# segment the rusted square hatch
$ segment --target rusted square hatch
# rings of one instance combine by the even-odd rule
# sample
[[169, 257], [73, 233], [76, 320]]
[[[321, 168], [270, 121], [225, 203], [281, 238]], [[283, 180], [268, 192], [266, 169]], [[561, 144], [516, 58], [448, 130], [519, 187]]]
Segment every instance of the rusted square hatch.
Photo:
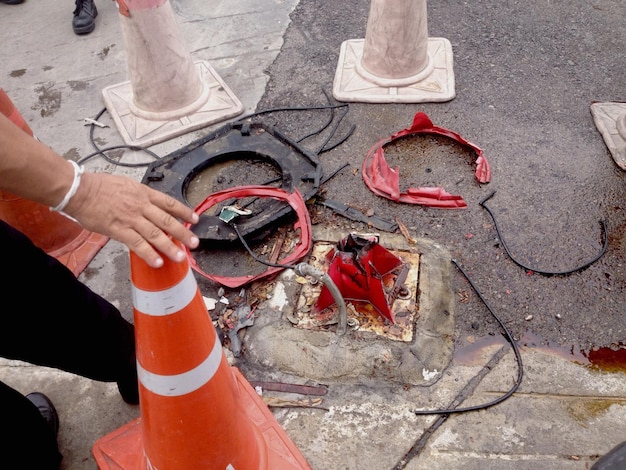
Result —
[[[362, 301], [346, 300], [348, 319], [348, 331], [366, 331], [396, 341], [409, 342], [413, 341], [415, 322], [419, 316], [418, 298], [419, 266], [420, 254], [406, 251], [389, 250], [392, 254], [401, 259], [408, 268], [406, 279], [397, 285], [398, 277], [394, 272], [383, 276], [382, 281], [383, 287], [389, 301], [389, 306], [395, 317], [395, 324], [383, 316], [368, 302]], [[319, 282], [312, 283], [304, 278], [297, 278], [302, 286], [298, 300], [296, 311], [290, 320], [297, 328], [313, 330], [324, 330], [329, 326], [338, 323], [338, 306], [333, 305], [319, 312], [315, 312], [314, 306], [320, 295], [323, 285]], [[316, 242], [313, 246], [309, 260], [309, 264], [326, 273], [329, 267], [328, 255], [335, 245], [330, 242]], [[400, 292], [394, 300], [390, 299], [390, 293], [395, 290]]]

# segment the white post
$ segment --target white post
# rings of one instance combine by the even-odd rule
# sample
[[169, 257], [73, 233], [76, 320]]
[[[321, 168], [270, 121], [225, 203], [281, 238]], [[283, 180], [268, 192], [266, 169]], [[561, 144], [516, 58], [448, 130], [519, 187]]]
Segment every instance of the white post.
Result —
[[103, 91], [104, 101], [126, 144], [148, 146], [238, 115], [243, 111], [243, 106], [206, 60], [194, 62], [186, 47], [169, 0], [118, 0], [121, 26], [126, 48], [130, 81], [107, 87]]
[[343, 101], [356, 101], [380, 103], [393, 102], [407, 103], [418, 102], [439, 102], [452, 100], [455, 95], [451, 45], [446, 38], [428, 38], [426, 0], [371, 0], [370, 11], [367, 24], [365, 39], [349, 40], [342, 43], [338, 67], [334, 79], [333, 94], [336, 99]]

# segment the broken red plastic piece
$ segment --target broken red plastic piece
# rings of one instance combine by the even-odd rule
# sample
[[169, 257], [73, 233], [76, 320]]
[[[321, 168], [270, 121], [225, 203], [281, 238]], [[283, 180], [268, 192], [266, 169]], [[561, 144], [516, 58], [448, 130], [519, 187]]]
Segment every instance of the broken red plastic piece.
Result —
[[[300, 229], [300, 240], [291, 253], [279, 262], [285, 266], [293, 264], [305, 256], [311, 248], [311, 223], [309, 214], [304, 200], [300, 193], [296, 190], [290, 193], [279, 188], [264, 186], [250, 185], [231, 188], [211, 194], [195, 208], [196, 213], [201, 214], [210, 208], [219, 203], [232, 198], [237, 199], [248, 197], [270, 197], [288, 202], [295, 212], [298, 218], [294, 225], [294, 229]], [[198, 265], [189, 249], [185, 247], [188, 259], [191, 266], [197, 273], [226, 287], [237, 288], [259, 279], [269, 276], [284, 269], [277, 267], [270, 267], [260, 274], [234, 277], [228, 277], [215, 275], [204, 272]], [[185, 227], [189, 228], [191, 224], [185, 222]]]
[[409, 188], [402, 194], [399, 189], [399, 168], [391, 169], [385, 160], [383, 146], [399, 138], [414, 134], [436, 134], [451, 138], [475, 151], [477, 155], [475, 176], [480, 183], [488, 183], [491, 178], [491, 172], [488, 162], [480, 148], [463, 138], [458, 134], [449, 130], [434, 125], [427, 115], [420, 111], [415, 116], [411, 127], [397, 132], [387, 139], [383, 139], [370, 149], [363, 163], [362, 170], [362, 175], [366, 185], [376, 194], [398, 202], [441, 208], [464, 208], [468, 206], [461, 196], [450, 194], [440, 187], [427, 187]]
[[[391, 306], [390, 300], [384, 289], [383, 278], [404, 264], [402, 260], [394, 255], [379, 244], [376, 237], [365, 237], [352, 234], [338, 243], [336, 247], [328, 253], [327, 258], [330, 263], [328, 274], [335, 284], [345, 300], [369, 302], [381, 315], [395, 324], [395, 319]], [[335, 300], [327, 287], [323, 286], [319, 297], [314, 306], [315, 310], [319, 312], [334, 304]]]
[[125, 1], [123, 0], [115, 0], [118, 5], [118, 10], [120, 14], [124, 16], [129, 17], [131, 16], [130, 13], [129, 9]]

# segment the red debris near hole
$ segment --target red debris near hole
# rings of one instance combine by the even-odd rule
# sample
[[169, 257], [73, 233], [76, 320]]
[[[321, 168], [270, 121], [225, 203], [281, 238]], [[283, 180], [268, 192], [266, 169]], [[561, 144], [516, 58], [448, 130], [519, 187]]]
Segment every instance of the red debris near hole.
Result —
[[[369, 237], [352, 234], [342, 240], [328, 253], [327, 258], [330, 262], [328, 274], [345, 300], [369, 302], [379, 314], [395, 324], [395, 317], [391, 308], [393, 303], [393, 292], [390, 296], [385, 290], [383, 281], [385, 276], [393, 274], [404, 265], [403, 261], [378, 243], [377, 237]], [[336, 302], [327, 287], [324, 286], [314, 307], [315, 311], [320, 312]]]
[[[195, 208], [196, 213], [200, 214], [219, 203], [232, 198], [237, 199], [247, 197], [267, 197], [287, 201], [298, 217], [293, 227], [300, 232], [300, 240], [289, 255], [280, 260], [279, 264], [288, 265], [295, 263], [307, 255], [312, 245], [310, 217], [304, 199], [297, 189], [290, 193], [279, 188], [255, 185], [250, 185], [231, 188], [211, 194]], [[257, 275], [247, 275], [232, 277], [221, 276], [204, 272], [198, 265], [190, 250], [185, 247], [186, 254], [191, 267], [197, 273], [226, 287], [235, 288], [243, 286], [257, 280], [277, 273], [285, 268], [269, 267], [263, 272]], [[192, 224], [184, 223], [185, 227], [190, 228]]]
[[477, 155], [475, 176], [480, 183], [488, 183], [491, 178], [491, 172], [488, 162], [481, 149], [454, 132], [434, 125], [427, 115], [421, 111], [414, 115], [413, 124], [408, 128], [397, 132], [387, 139], [383, 139], [370, 149], [363, 163], [362, 174], [365, 183], [372, 192], [397, 202], [421, 205], [430, 207], [458, 209], [467, 207], [466, 203], [461, 196], [450, 194], [440, 187], [428, 187], [408, 188], [406, 192], [401, 193], [399, 189], [399, 179], [400, 173], [398, 168], [391, 169], [385, 160], [383, 146], [401, 137], [416, 134], [435, 134], [451, 138], [474, 151]]

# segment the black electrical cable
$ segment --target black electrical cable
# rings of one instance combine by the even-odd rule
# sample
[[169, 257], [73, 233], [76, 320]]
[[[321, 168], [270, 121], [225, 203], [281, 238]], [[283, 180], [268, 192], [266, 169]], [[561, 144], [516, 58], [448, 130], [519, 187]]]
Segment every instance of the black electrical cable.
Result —
[[[304, 136], [295, 142], [300, 143], [309, 138], [320, 134], [330, 126], [334, 119], [335, 113], [335, 108], [330, 108], [331, 113], [327, 122], [318, 130], [312, 132]], [[323, 88], [323, 92], [330, 106], [332, 103], [330, 97], [327, 91]]]
[[[330, 149], [325, 149], [325, 148], [335, 134], [339, 126], [349, 111], [349, 109], [347, 106], [344, 113], [338, 118], [329, 135], [324, 142], [319, 148], [316, 153], [318, 155], [332, 149], [336, 147], [337, 145], [333, 145]], [[353, 129], [349, 131], [348, 136], [342, 139], [338, 145], [342, 143], [353, 133]]]
[[122, 162], [113, 159], [107, 156], [104, 152], [110, 151], [118, 149], [124, 149], [136, 151], [142, 151], [150, 153], [154, 155], [156, 159], [162, 158], [152, 152], [143, 147], [131, 145], [119, 145], [117, 146], [113, 146], [100, 149], [99, 150], [80, 159], [77, 163], [82, 164], [88, 160], [96, 156], [100, 155], [103, 159], [112, 164], [120, 166], [129, 167], [142, 167], [150, 165], [153, 162], [127, 163]]
[[[287, 265], [271, 263], [264, 260], [260, 258], [254, 253], [245, 240], [239, 229], [237, 225], [233, 223], [229, 224], [231, 225], [235, 231], [239, 239], [244, 247], [253, 258], [257, 261], [267, 266], [272, 267], [293, 269], [297, 266], [293, 265]], [[319, 184], [323, 184], [329, 180], [341, 171], [351, 164], [347, 163], [342, 166], [326, 177]], [[247, 207], [256, 201], [259, 198], [257, 197], [242, 207]], [[263, 184], [266, 185], [277, 180], [275, 179]], [[235, 201], [233, 200], [231, 204]]]
[[[92, 145], [96, 151], [80, 159], [77, 163], [81, 164], [94, 157], [99, 155], [111, 164], [127, 167], [144, 167], [149, 165], [153, 162], [125, 163], [111, 158], [104, 152], [120, 149], [126, 149], [134, 151], [142, 151], [149, 154], [157, 161], [162, 157], [145, 147], [134, 145], [121, 145], [103, 148], [97, 146], [94, 136], [95, 124], [91, 124], [90, 135], [90, 140]], [[348, 104], [306, 107], [282, 107], [263, 110], [246, 115], [237, 120], [238, 122], [265, 114], [287, 111], [304, 111], [333, 109], [345, 108], [349, 106]], [[331, 148], [323, 151], [328, 151], [344, 142], [353, 133], [352, 129], [349, 134]], [[103, 108], [94, 119], [96, 122], [104, 113], [107, 108]], [[326, 129], [332, 121], [332, 117], [328, 124], [322, 129], [318, 133]]]
[[600, 220], [601, 230], [602, 228], [603, 246], [598, 254], [593, 259], [582, 265], [571, 270], [559, 271], [549, 271], [541, 270], [527, 266], [519, 261], [513, 256], [506, 243], [500, 229], [494, 214], [485, 203], [495, 195], [495, 191], [494, 191], [478, 203], [488, 212], [492, 219], [499, 239], [507, 254], [514, 263], [527, 271], [531, 271], [535, 273], [548, 276], [559, 275], [568, 275], [582, 270], [597, 262], [605, 253], [608, 247], [608, 238], [606, 224], [605, 220]]
[[[478, 296], [499, 324], [503, 330], [506, 338], [513, 348], [518, 366], [518, 376], [513, 386], [510, 390], [500, 397], [490, 402], [484, 404], [468, 407], [452, 409], [418, 410], [413, 411], [417, 415], [446, 414], [459, 413], [484, 409], [496, 405], [509, 398], [518, 389], [521, 384], [523, 376], [523, 367], [521, 355], [518, 347], [509, 330], [497, 315], [460, 265], [453, 258], [452, 262], [460, 271], [464, 276]], [[236, 224], [232, 223], [231, 224], [243, 246], [256, 261], [267, 266], [272, 267], [291, 269], [296, 269], [296, 265], [291, 265], [272, 263], [262, 259], [256, 255], [247, 243]]]
[[337, 142], [331, 146], [329, 147], [324, 147], [319, 153], [319, 154], [327, 152], [332, 150], [342, 144], [353, 134], [356, 129], [356, 125], [352, 125], [349, 131]]
[[[110, 158], [104, 152], [120, 149], [127, 149], [135, 151], [142, 151], [147, 153], [158, 161], [161, 157], [145, 147], [133, 145], [121, 145], [103, 148], [99, 148], [95, 142], [94, 133], [96, 125], [91, 123], [90, 134], [90, 141], [96, 152], [88, 155], [80, 159], [77, 163], [81, 164], [94, 157], [100, 155], [108, 162], [112, 164], [122, 166], [134, 168], [135, 167], [142, 167], [150, 165], [153, 162], [127, 163], [121, 162]], [[94, 119], [95, 122], [103, 115], [106, 110], [106, 106], [98, 113]]]
[[327, 176], [323, 177], [320, 182], [320, 186], [324, 184], [334, 177], [340, 172], [344, 169], [350, 166], [350, 163], [345, 163], [340, 167]]
[[238, 119], [237, 122], [240, 122], [258, 116], [277, 112], [294, 111], [309, 111], [320, 110], [335, 109], [344, 108], [350, 106], [347, 104], [340, 104], [336, 105], [315, 106], [311, 107], [282, 107], [272, 108], [251, 113]]
[[[238, 121], [239, 122], [261, 115], [277, 112], [292, 111], [304, 111], [317, 110], [349, 108], [349, 104], [344, 104], [310, 107], [295, 107], [273, 108], [256, 112], [240, 118]], [[330, 147], [326, 148], [325, 147], [334, 135], [339, 125], [348, 112], [348, 109], [346, 111], [338, 120], [329, 136], [324, 143], [316, 153], [319, 154], [332, 150], [346, 141], [352, 134], [356, 128], [354, 124], [346, 135], [338, 143], [334, 144]], [[323, 130], [329, 126], [325, 126]], [[300, 141], [304, 139], [303, 137]]]
[[233, 223], [229, 224], [232, 226], [244, 247], [253, 258], [260, 263], [270, 267], [282, 268], [291, 269], [296, 269], [296, 265], [291, 265], [272, 263], [268, 261], [262, 259], [257, 256], [246, 242], [237, 225]]
[[463, 269], [454, 258], [451, 262], [457, 267], [469, 283], [480, 299], [487, 308], [503, 330], [506, 338], [514, 351], [518, 367], [518, 373], [516, 381], [509, 391], [500, 397], [490, 402], [484, 404], [461, 408], [426, 410], [416, 410], [413, 412], [417, 415], [446, 414], [458, 413], [481, 410], [488, 408], [500, 403], [507, 399], [515, 393], [521, 384], [523, 377], [523, 365], [520, 351], [511, 333], [489, 304]]
[[[476, 287], [467, 274], [457, 262], [454, 258], [452, 261], [468, 281], [474, 290], [504, 331], [507, 340], [513, 348], [518, 366], [518, 376], [512, 388], [506, 393], [500, 397], [488, 403], [469, 407], [452, 409], [418, 410], [413, 411], [416, 415], [447, 414], [458, 413], [485, 409], [495, 405], [509, 398], [519, 387], [522, 381], [523, 375], [523, 367], [521, 355], [519, 349], [510, 332]], [[263, 260], [256, 255], [248, 245], [235, 223], [230, 223], [244, 247], [255, 260], [267, 266], [281, 268], [295, 269], [296, 265], [289, 265], [273, 263]]]

